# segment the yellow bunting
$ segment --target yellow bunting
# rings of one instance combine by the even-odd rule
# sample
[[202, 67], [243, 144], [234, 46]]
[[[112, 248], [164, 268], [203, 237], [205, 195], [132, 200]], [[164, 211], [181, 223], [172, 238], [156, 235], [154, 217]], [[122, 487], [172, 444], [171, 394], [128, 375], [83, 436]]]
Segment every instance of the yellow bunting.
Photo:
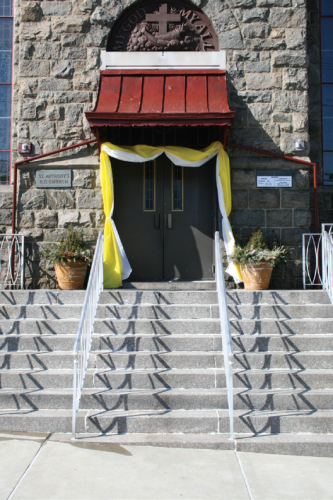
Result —
[[[214, 142], [206, 148], [200, 151], [189, 148], [176, 146], [156, 147], [144, 145], [140, 145], [125, 147], [116, 146], [108, 142], [102, 145], [100, 168], [105, 218], [106, 216], [103, 253], [104, 265], [104, 288], [119, 288], [122, 284], [122, 275], [124, 263], [122, 256], [127, 259], [116, 231], [112, 218], [114, 197], [112, 171], [109, 155], [124, 161], [137, 162], [143, 162], [155, 158], [164, 152], [184, 162], [184, 166], [197, 166], [201, 165], [217, 154], [219, 162], [219, 175], [222, 187], [226, 216], [230, 214], [232, 205], [231, 198], [230, 167], [228, 156], [220, 142]], [[229, 241], [234, 242], [234, 241], [229, 221], [226, 221], [228, 228], [228, 233]], [[241, 279], [238, 267], [237, 273]]]
[[104, 239], [103, 248], [104, 285], [104, 288], [118, 288], [122, 286], [121, 270], [122, 270], [121, 260], [111, 220], [111, 212], [113, 204], [114, 195], [113, 190], [113, 180], [111, 164], [108, 154], [101, 150], [100, 161], [100, 172], [103, 200], [105, 219]]

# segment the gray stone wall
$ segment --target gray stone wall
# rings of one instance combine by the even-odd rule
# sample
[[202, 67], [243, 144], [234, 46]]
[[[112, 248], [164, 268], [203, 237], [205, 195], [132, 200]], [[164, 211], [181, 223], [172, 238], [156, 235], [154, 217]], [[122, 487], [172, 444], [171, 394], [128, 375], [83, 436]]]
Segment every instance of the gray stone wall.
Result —
[[232, 170], [232, 197], [233, 207], [230, 218], [235, 237], [245, 244], [253, 231], [259, 226], [262, 230], [265, 237], [273, 236], [278, 245], [285, 245], [288, 249], [288, 261], [287, 265], [274, 268], [271, 283], [271, 288], [281, 289], [286, 288], [302, 288], [302, 233], [307, 232], [312, 223], [313, 214], [310, 209], [309, 174], [309, 169], [297, 166], [292, 166], [293, 188], [256, 188], [256, 179], [257, 171], [261, 169], [264, 173], [265, 168], [290, 169], [291, 164], [281, 160], [275, 160], [264, 158], [249, 157], [245, 163], [242, 157], [235, 164]]
[[41, 248], [65, 236], [67, 229], [70, 225], [76, 228], [82, 228], [86, 236], [92, 243], [96, 242], [99, 230], [103, 229], [104, 223], [104, 216], [102, 198], [99, 180], [99, 171], [94, 169], [72, 169], [72, 189], [36, 189], [36, 169], [30, 168], [26, 170], [21, 170], [19, 177], [20, 181], [18, 196], [18, 223], [21, 233], [25, 235], [25, 283], [27, 288], [55, 288], [57, 285], [53, 266], [40, 262], [39, 252]]
[[[235, 110], [235, 120], [230, 139], [236, 143], [285, 154], [292, 154], [292, 139], [305, 139], [306, 150], [303, 156], [307, 158], [312, 147], [315, 152], [320, 148], [314, 132], [309, 138], [309, 89], [308, 76], [311, 75], [310, 100], [317, 90], [315, 50], [312, 45], [311, 24], [307, 26], [308, 13], [305, 0], [196, 0], [195, 4], [199, 6], [212, 21], [219, 38], [220, 48], [227, 50], [228, 88], [230, 107]], [[116, 19], [131, 2], [108, 0], [43, 1], [33, 2], [18, 0], [16, 5], [13, 150], [16, 159], [18, 140], [29, 139], [33, 144], [33, 155], [45, 152], [93, 137], [84, 113], [94, 108], [98, 87], [100, 49], [105, 49], [107, 37]], [[233, 192], [233, 211], [231, 219], [235, 231], [244, 239], [257, 225], [266, 231], [274, 228], [279, 242], [291, 246], [291, 262], [283, 274], [276, 274], [275, 285], [281, 287], [300, 287], [300, 255], [301, 233], [308, 230], [311, 224], [309, 189], [311, 178], [309, 170], [230, 148]], [[65, 195], [63, 190], [52, 195], [36, 190], [32, 173], [21, 172], [20, 181], [18, 228], [28, 236], [31, 271], [27, 277], [29, 286], [50, 286], [52, 279], [52, 271], [47, 276], [38, 265], [38, 246], [47, 239], [57, 237], [69, 223], [96, 231], [100, 224], [98, 183], [94, 172], [91, 186], [75, 186]], [[294, 168], [294, 187], [290, 190], [258, 190], [255, 186], [255, 172], [257, 168]], [[80, 155], [96, 162], [97, 149], [82, 148]], [[0, 201], [0, 224], [9, 225], [5, 197], [3, 208]], [[318, 130], [318, 110], [310, 115], [311, 132]], [[74, 175], [86, 182], [87, 170]]]
[[[18, 0], [15, 33], [15, 113], [13, 150], [17, 150], [17, 139], [29, 139], [33, 142], [34, 155], [92, 137], [84, 112], [92, 109], [98, 87], [100, 49], [105, 49], [107, 37], [116, 19], [131, 2], [109, 0], [61, 1], [47, 1], [33, 2]], [[304, 138], [309, 152], [308, 122], [308, 89], [306, 39], [306, 26], [307, 14], [305, 0], [210, 0], [203, 2], [195, 2], [212, 21], [219, 38], [220, 48], [227, 49], [230, 103], [236, 113], [236, 119], [231, 138], [259, 148], [291, 153], [292, 138]]]

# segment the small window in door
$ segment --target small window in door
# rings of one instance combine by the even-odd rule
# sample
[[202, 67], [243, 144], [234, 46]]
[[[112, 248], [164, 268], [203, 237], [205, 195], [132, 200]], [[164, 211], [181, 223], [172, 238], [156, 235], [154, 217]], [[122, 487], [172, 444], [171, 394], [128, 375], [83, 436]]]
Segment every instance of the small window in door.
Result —
[[172, 211], [183, 211], [183, 207], [184, 203], [183, 198], [183, 167], [173, 165], [172, 168]]
[[144, 211], [155, 211], [155, 161], [151, 161], [144, 164], [144, 187], [143, 191], [144, 191], [143, 195], [144, 201], [143, 205], [144, 207]]

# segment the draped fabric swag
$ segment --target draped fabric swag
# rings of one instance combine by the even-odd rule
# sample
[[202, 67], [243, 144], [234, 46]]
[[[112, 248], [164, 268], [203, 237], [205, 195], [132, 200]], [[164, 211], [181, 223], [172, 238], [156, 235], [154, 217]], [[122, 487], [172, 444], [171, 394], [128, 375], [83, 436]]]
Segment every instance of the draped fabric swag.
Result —
[[[141, 163], [153, 160], [164, 153], [176, 165], [184, 167], [200, 167], [216, 155], [216, 178], [219, 206], [222, 216], [222, 230], [226, 250], [228, 257], [233, 251], [235, 242], [228, 217], [231, 211], [231, 191], [229, 158], [221, 142], [214, 142], [206, 148], [200, 151], [188, 148], [175, 146], [157, 147], [142, 145], [127, 147], [120, 147], [107, 142], [102, 145], [100, 159], [101, 184], [104, 204], [105, 222], [103, 255], [104, 267], [104, 288], [117, 288], [122, 286], [122, 280], [128, 278], [132, 270], [127, 258], [114, 222], [112, 218], [114, 209], [114, 191], [112, 171], [110, 157], [129, 162]], [[229, 262], [227, 272], [233, 276], [236, 282], [241, 281], [239, 270], [233, 263]]]

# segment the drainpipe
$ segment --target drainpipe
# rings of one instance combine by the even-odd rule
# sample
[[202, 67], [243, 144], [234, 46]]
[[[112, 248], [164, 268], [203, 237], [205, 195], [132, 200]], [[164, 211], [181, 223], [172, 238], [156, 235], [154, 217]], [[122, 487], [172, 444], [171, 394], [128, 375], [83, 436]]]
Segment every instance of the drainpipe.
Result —
[[297, 163], [302, 164], [308, 165], [313, 167], [313, 176], [314, 198], [315, 222], [315, 232], [318, 233], [319, 231], [319, 223], [318, 200], [317, 177], [317, 165], [316, 163], [296, 158], [290, 156], [282, 155], [270, 152], [232, 143], [228, 141], [228, 146], [236, 148], [250, 151], [256, 153], [264, 155], [278, 158]]
[[[89, 144], [98, 141], [94, 138], [92, 139], [86, 140], [79, 143], [68, 146], [54, 150], [49, 152], [34, 156], [30, 158], [26, 158], [19, 160], [14, 163], [13, 195], [12, 221], [12, 234], [15, 234], [16, 228], [16, 220], [17, 198], [17, 174], [18, 166], [36, 160], [56, 154], [65, 151], [69, 150]], [[12, 279], [14, 278], [15, 262], [15, 248], [13, 244], [12, 249], [11, 261], [12, 271]]]

